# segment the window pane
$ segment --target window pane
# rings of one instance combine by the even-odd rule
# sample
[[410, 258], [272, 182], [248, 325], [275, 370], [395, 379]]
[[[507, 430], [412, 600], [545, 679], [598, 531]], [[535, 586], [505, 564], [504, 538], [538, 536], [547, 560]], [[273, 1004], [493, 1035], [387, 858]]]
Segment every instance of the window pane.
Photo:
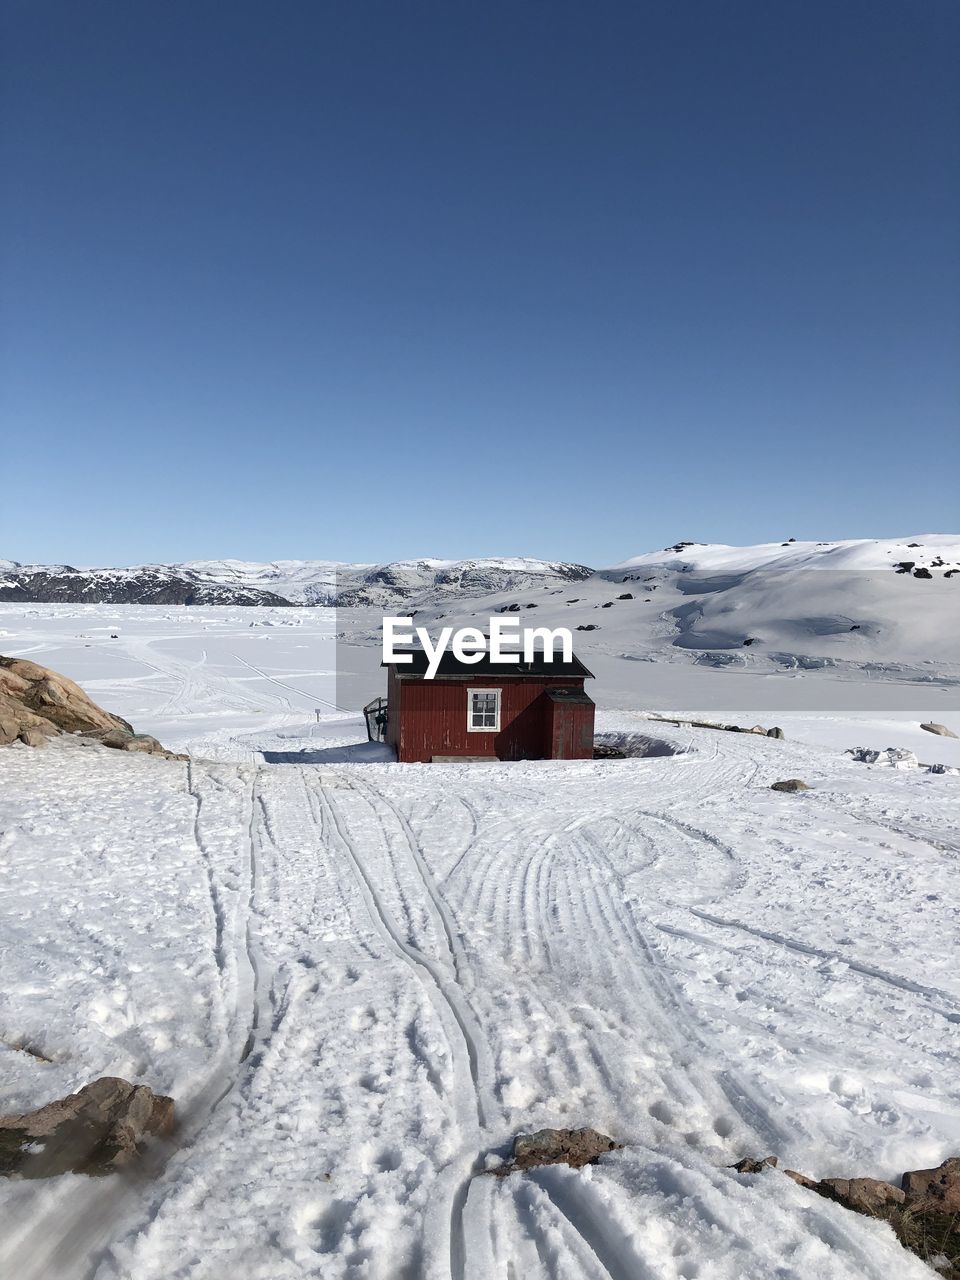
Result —
[[471, 691], [469, 695], [468, 716], [468, 728], [476, 730], [496, 732], [498, 728], [500, 699], [500, 693], [496, 690], [489, 691]]

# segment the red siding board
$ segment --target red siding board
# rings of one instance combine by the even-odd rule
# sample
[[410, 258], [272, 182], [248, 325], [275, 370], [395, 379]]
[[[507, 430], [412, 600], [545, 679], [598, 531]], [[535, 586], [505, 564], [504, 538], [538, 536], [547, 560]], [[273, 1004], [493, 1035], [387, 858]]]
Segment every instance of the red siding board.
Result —
[[[567, 705], [556, 703], [546, 696], [546, 690], [562, 688], [583, 692], [583, 679], [513, 679], [500, 681], [486, 677], [474, 681], [438, 678], [431, 681], [398, 678], [392, 668], [388, 668], [388, 739], [401, 762], [429, 762], [435, 756], [483, 756], [506, 760], [532, 758], [589, 758], [593, 749], [593, 704], [580, 702]], [[467, 727], [468, 690], [474, 688], [499, 688], [501, 692], [501, 730], [494, 732], [470, 732]]]
[[556, 702], [550, 701], [551, 719], [549, 735], [551, 758], [564, 759], [591, 758], [593, 751], [594, 719], [595, 708], [592, 702]]

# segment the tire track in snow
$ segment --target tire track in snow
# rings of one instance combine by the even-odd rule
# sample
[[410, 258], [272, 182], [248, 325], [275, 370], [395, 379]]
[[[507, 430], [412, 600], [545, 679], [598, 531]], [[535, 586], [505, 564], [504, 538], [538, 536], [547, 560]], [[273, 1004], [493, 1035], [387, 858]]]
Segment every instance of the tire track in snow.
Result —
[[[469, 1030], [461, 1023], [468, 1049], [480, 1130], [485, 1129], [492, 1107], [493, 1064], [490, 1049], [464, 993], [464, 980], [469, 968], [458, 927], [423, 855], [420, 840], [407, 817], [387, 796], [363, 781], [358, 788], [374, 811], [382, 804], [394, 816], [405, 839], [405, 844], [423, 889], [432, 905], [444, 939], [458, 989], [471, 1025]], [[465, 1219], [472, 1180], [483, 1170], [483, 1135], [479, 1133], [474, 1158], [467, 1173], [454, 1193], [450, 1214], [451, 1273], [455, 1280], [462, 1280], [466, 1273]], [[389, 852], [390, 842], [384, 831]]]
[[[469, 1133], [464, 1154], [446, 1167], [458, 1181], [452, 1192], [449, 1219], [450, 1274], [453, 1280], [462, 1280], [466, 1267], [463, 1215], [471, 1180], [482, 1164], [480, 1131], [485, 1127], [486, 1119], [479, 1074], [479, 1029], [458, 982], [447, 977], [437, 961], [404, 939], [376, 886], [367, 867], [325, 787], [320, 783], [313, 787], [304, 782], [323, 812], [328, 813], [341, 848], [353, 870], [372, 922], [394, 953], [411, 966], [421, 980], [431, 983], [460, 1035], [448, 1038], [455, 1070], [454, 1106], [460, 1111], [459, 1124]], [[374, 810], [380, 795], [374, 791], [375, 801], [359, 787], [355, 789]], [[467, 1069], [456, 1072], [456, 1063], [465, 1057]], [[423, 882], [425, 890], [432, 899], [427, 883]], [[464, 1075], [469, 1079], [469, 1087], [464, 1084]]]
[[[953, 856], [960, 855], [960, 833], [956, 837], [955, 842], [950, 843], [950, 836], [942, 840], [936, 837], [947, 833], [925, 832], [923, 828], [914, 828], [881, 821], [876, 815], [865, 809], [858, 812], [855, 808], [848, 808], [841, 805], [831, 805], [829, 811], [831, 817], [838, 811], [843, 813], [859, 824], [867, 824], [887, 833], [921, 844], [930, 849]], [[821, 807], [826, 808], [828, 801], [821, 797]]]
[[597, 1201], [596, 1193], [590, 1184], [584, 1184], [575, 1174], [571, 1176], [558, 1169], [546, 1172], [534, 1170], [528, 1175], [552, 1206], [587, 1245], [610, 1280], [659, 1280], [659, 1274], [644, 1264], [618, 1227], [612, 1230], [609, 1216]]
[[[231, 655], [239, 662], [265, 680], [288, 692], [292, 692], [312, 706], [321, 704], [337, 711], [345, 710], [332, 701], [315, 694], [309, 694], [275, 677], [271, 676], [248, 661], [238, 654]], [[288, 698], [282, 696], [281, 700], [292, 713], [300, 709], [293, 707]]]
[[[0, 1253], [0, 1260], [18, 1280], [49, 1280], [53, 1277], [67, 1277], [71, 1280], [92, 1280], [116, 1249], [159, 1213], [161, 1205], [177, 1187], [175, 1174], [183, 1166], [220, 1106], [236, 1086], [256, 1040], [261, 995], [260, 975], [254, 954], [250, 920], [256, 891], [258, 842], [256, 821], [258, 773], [253, 773], [240, 834], [246, 882], [238, 898], [240, 915], [235, 932], [236, 944], [231, 954], [226, 948], [227, 914], [221, 916], [217, 972], [225, 993], [232, 985], [234, 1012], [206, 1082], [178, 1112], [178, 1127], [172, 1140], [151, 1145], [136, 1168], [104, 1180], [71, 1179], [41, 1218], [33, 1220], [28, 1241], [14, 1241]], [[202, 791], [196, 780], [202, 769], [188, 775], [188, 788], [198, 804], [193, 823], [199, 852], [213, 877], [213, 853], [203, 835], [200, 819]]]
[[193, 835], [205, 872], [215, 926], [214, 954], [220, 978], [221, 999], [223, 995], [224, 978], [227, 959], [224, 952], [225, 910], [214, 873], [209, 851], [204, 845], [200, 831], [203, 796], [194, 779], [194, 762], [189, 758], [186, 765], [187, 790], [194, 802]]
[[444, 939], [464, 1015], [470, 1025], [465, 1031], [471, 1050], [471, 1071], [477, 1093], [478, 1111], [481, 1127], [486, 1124], [491, 1103], [482, 1096], [489, 1088], [483, 1082], [492, 1079], [492, 1065], [485, 1039], [465, 995], [467, 977], [473, 982], [461, 936], [456, 922], [423, 855], [420, 841], [406, 816], [385, 794], [364, 781], [357, 788], [375, 812], [379, 804], [385, 806], [397, 821], [420, 882], [432, 906], [435, 922], [439, 927], [439, 934]]
[[[647, 987], [653, 997], [651, 1009], [659, 1014], [659, 1034], [667, 1045], [671, 1044], [680, 1071], [711, 1110], [717, 1110], [717, 1098], [710, 1098], [682, 1064], [692, 1050], [704, 1063], [710, 1063], [711, 1045], [696, 1025], [693, 1013], [682, 996], [655, 946], [637, 921], [635, 913], [624, 911], [620, 918], [632, 935], [645, 963], [637, 972], [638, 979]], [[757, 1095], [730, 1069], [726, 1068], [712, 1076], [707, 1067], [707, 1079], [714, 1079], [723, 1097], [745, 1124], [768, 1145], [779, 1147], [796, 1135], [774, 1120]], [[626, 895], [622, 877], [599, 842], [594, 842], [598, 855], [605, 860], [613, 878], [619, 885], [622, 898]], [[717, 843], [707, 836], [707, 841], [714, 849]]]
[[[584, 991], [621, 993], [599, 998], [629, 1055], [629, 1028], [647, 1027], [665, 1055], [652, 1063], [668, 1096], [704, 1115], [704, 1121], [722, 1141], [731, 1135], [727, 1116], [734, 1114], [757, 1139], [778, 1146], [792, 1136], [772, 1118], [757, 1093], [733, 1071], [711, 1069], [712, 1049], [646, 933], [625, 902], [623, 862], [634, 861], [626, 876], [641, 876], [680, 848], [688, 848], [691, 865], [701, 872], [702, 850], [715, 870], [711, 898], [740, 882], [737, 852], [714, 834], [669, 813], [636, 806], [575, 811], [564, 828], [555, 803], [548, 816], [512, 814], [513, 838], [506, 846], [481, 839], [462, 853], [456, 868], [463, 871], [461, 903], [479, 919], [503, 921], [499, 934], [505, 940], [521, 938], [528, 968], [557, 971], [550, 939], [584, 937], [589, 960]], [[554, 1031], [549, 1090], [558, 1097], [575, 1089], [588, 1063], [597, 1097], [618, 1098], [625, 1084], [611, 1073], [611, 1047], [606, 1033], [593, 1017], [572, 1018], [569, 1002], [553, 996], [542, 983], [517, 981], [536, 1007], [528, 1007], [524, 1019], [545, 1022]], [[638, 1261], [631, 1250], [610, 1253], [606, 1221], [587, 1224], [576, 1204], [555, 1207], [577, 1231], [583, 1222], [591, 1249], [599, 1242], [599, 1262], [613, 1275], [637, 1276]], [[749, 760], [750, 769], [738, 770], [737, 785], [744, 785], [757, 774], [757, 765]], [[600, 834], [604, 823], [616, 823], [614, 835], [605, 842]], [[731, 773], [722, 759], [717, 775]], [[644, 852], [637, 867], [635, 854], [638, 843]], [[689, 805], [689, 794], [677, 794], [677, 800]], [[580, 806], [584, 798], [572, 795], [572, 804]]]
[[716, 916], [692, 906], [689, 911], [699, 918], [718, 927], [739, 931], [781, 947], [813, 958], [841, 964], [860, 975], [876, 980], [901, 991], [921, 995], [935, 1001], [943, 1001], [954, 1007], [952, 1012], [934, 1006], [934, 1011], [952, 1023], [960, 1023], [960, 1001], [942, 989], [925, 985], [853, 959], [839, 952], [826, 950], [787, 936], [739, 921]]
[[[709, 850], [725, 876], [736, 855], [718, 839], [680, 822], [643, 809], [630, 809], [629, 819], [646, 818], [665, 834], [659, 838], [629, 825], [620, 813], [604, 810], [585, 814], [580, 811], [559, 830], [555, 810], [546, 827], [539, 815], [526, 824], [518, 820], [515, 844], [524, 851], [511, 859], [508, 876], [497, 863], [502, 850], [480, 850], [480, 857], [466, 869], [466, 900], [474, 899], [479, 916], [504, 920], [503, 935], [522, 934], [530, 968], [555, 969], [551, 936], [592, 938], [587, 981], [595, 991], [647, 993], [631, 1002], [630, 1015], [617, 998], [609, 1011], [625, 1027], [648, 1026], [668, 1053], [659, 1068], [667, 1094], [693, 1095], [718, 1125], [731, 1108], [752, 1130], [769, 1134], [776, 1127], [733, 1073], [693, 1077], [686, 1066], [689, 1058], [708, 1056], [708, 1045], [686, 1025], [689, 1014], [663, 970], [662, 962], [624, 904], [622, 876], [613, 864], [595, 828], [607, 821], [618, 823], [611, 845], [628, 848], [639, 837], [654, 854], [644, 856], [644, 867], [657, 860], [658, 847], [680, 841]], [[542, 1014], [528, 1007], [526, 1018], [543, 1017], [554, 1031], [555, 1043], [550, 1062], [553, 1094], [560, 1096], [581, 1078], [582, 1068], [590, 1062], [598, 1096], [616, 1097], [623, 1086], [610, 1075], [610, 1045], [597, 1038], [587, 1020], [572, 1020], [569, 1006], [540, 986], [523, 983], [523, 988]], [[570, 1189], [570, 1203], [555, 1206], [573, 1229], [581, 1233], [602, 1266], [614, 1277], [639, 1275], [633, 1249], [619, 1250], [611, 1244], [604, 1214], [594, 1222], [584, 1215], [575, 1187]]]

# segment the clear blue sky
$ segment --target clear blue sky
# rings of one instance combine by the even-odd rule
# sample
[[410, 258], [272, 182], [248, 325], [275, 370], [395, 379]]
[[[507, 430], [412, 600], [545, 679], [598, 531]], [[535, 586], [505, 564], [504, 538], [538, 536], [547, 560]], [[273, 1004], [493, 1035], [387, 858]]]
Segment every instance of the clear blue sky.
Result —
[[0, 557], [109, 564], [202, 557], [387, 559], [417, 555], [528, 554], [605, 564], [680, 538], [726, 542], [887, 535], [958, 527], [960, 375], [960, 6], [953, 0], [675, 0], [569, 4], [526, 0], [351, 0], [293, 3], [4, 0], [2, 7], [2, 409], [4, 473]]

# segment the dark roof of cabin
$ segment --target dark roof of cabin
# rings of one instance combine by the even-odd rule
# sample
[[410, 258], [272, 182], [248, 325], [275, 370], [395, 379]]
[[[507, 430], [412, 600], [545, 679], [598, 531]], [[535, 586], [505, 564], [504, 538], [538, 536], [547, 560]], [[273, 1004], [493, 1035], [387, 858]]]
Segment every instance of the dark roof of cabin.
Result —
[[560, 688], [547, 690], [546, 695], [550, 700], [559, 703], [571, 703], [581, 705], [593, 705], [593, 700], [585, 691]]
[[[500, 679], [538, 677], [562, 679], [594, 678], [592, 674], [574, 654], [571, 662], [565, 662], [558, 654], [549, 663], [542, 652], [538, 651], [531, 663], [493, 663], [485, 650], [479, 662], [465, 663], [458, 659], [451, 650], [446, 650], [441, 657], [436, 673], [437, 677], [466, 678], [475, 679], [479, 677]], [[381, 666], [391, 666], [399, 677], [423, 677], [428, 669], [428, 657], [423, 649], [394, 650], [396, 654], [411, 654], [412, 663], [382, 662]]]

